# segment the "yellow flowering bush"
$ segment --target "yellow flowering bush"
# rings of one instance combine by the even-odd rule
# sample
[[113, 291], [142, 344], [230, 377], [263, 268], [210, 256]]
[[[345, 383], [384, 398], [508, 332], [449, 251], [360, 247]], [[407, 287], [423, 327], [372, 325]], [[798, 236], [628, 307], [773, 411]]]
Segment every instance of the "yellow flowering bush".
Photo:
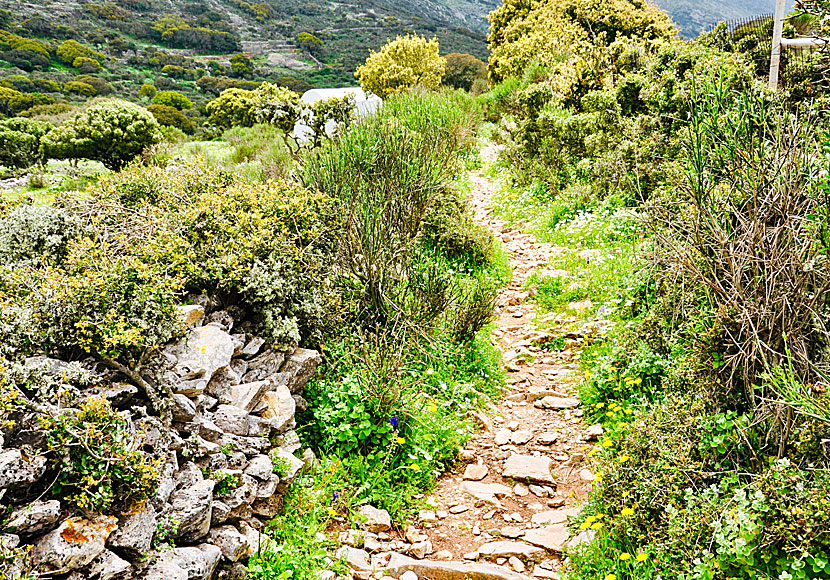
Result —
[[436, 39], [429, 40], [417, 35], [398, 36], [378, 51], [372, 51], [365, 64], [358, 67], [355, 74], [364, 90], [383, 98], [402, 92], [417, 85], [436, 90], [440, 87], [447, 62], [439, 55], [439, 45]]

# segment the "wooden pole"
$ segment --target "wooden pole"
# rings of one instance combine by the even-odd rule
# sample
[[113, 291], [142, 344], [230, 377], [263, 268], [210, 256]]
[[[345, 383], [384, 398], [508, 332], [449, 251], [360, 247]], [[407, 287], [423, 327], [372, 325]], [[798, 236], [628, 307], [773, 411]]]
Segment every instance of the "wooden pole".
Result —
[[786, 0], [776, 0], [776, 7], [774, 19], [774, 25], [771, 56], [769, 86], [773, 91], [778, 89], [780, 59], [782, 47], [783, 25], [786, 8]]

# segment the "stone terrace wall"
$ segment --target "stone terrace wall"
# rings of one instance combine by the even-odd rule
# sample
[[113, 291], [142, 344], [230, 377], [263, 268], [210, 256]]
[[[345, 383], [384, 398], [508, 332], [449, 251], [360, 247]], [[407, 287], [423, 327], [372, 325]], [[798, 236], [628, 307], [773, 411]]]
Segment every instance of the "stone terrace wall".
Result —
[[[315, 459], [309, 450], [299, 460], [300, 440], [293, 429], [295, 409], [306, 405], [300, 394], [322, 360], [318, 352], [299, 348], [280, 352], [265, 346], [265, 341], [234, 330], [234, 319], [224, 310], [205, 317], [203, 306], [181, 307], [182, 318], [195, 325], [179, 343], [171, 344], [162, 352], [168, 370], [163, 381], [172, 388], [171, 421], [164, 422], [134, 402], [139, 389], [129, 384], [112, 384], [89, 391], [105, 397], [127, 417], [137, 437], [143, 437], [146, 448], [164, 457], [160, 483], [154, 497], [133, 509], [111, 515], [82, 513], [48, 494], [48, 478], [54, 476], [46, 456], [30, 454], [46, 436], [36, 428], [36, 416], [23, 417], [22, 427], [0, 436], [0, 507], [11, 511], [0, 533], [0, 551], [30, 545], [30, 566], [49, 577], [96, 580], [143, 578], [150, 580], [204, 580], [212, 578], [245, 578], [247, 557], [259, 549], [265, 538], [259, 533], [267, 520], [277, 514], [287, 487], [305, 464]], [[26, 364], [46, 365], [58, 373], [68, 363], [39, 356]], [[44, 489], [42, 496], [33, 500], [31, 490]]]

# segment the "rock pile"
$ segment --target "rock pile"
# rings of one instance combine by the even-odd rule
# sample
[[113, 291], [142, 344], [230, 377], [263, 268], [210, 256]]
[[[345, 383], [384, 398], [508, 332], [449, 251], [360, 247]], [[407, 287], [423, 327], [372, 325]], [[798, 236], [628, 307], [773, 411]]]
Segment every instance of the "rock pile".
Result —
[[[234, 320], [226, 310], [205, 315], [203, 306], [181, 307], [182, 320], [193, 326], [182, 340], [171, 344], [161, 352], [166, 410], [158, 412], [133, 384], [112, 382], [116, 376], [89, 366], [98, 375], [93, 387], [78, 395], [105, 397], [124, 417], [146, 453], [158, 459], [159, 480], [153, 497], [131, 506], [113, 504], [113, 513], [104, 515], [85, 512], [60, 499], [51, 499], [57, 469], [45, 451], [46, 433], [39, 426], [35, 411], [19, 418], [0, 435], [0, 508], [11, 515], [1, 524], [0, 553], [23, 547], [28, 555], [12, 566], [28, 567], [48, 577], [97, 580], [144, 577], [148, 580], [196, 580], [245, 578], [245, 560], [267, 540], [259, 531], [281, 508], [281, 497], [304, 464], [314, 460], [309, 450], [300, 459], [296, 456], [301, 446], [294, 428], [294, 411], [307, 405], [300, 394], [322, 360], [318, 352], [299, 348], [281, 352], [265, 346], [265, 341], [234, 327]], [[26, 362], [61, 373], [68, 363], [39, 356]], [[16, 577], [0, 557], [0, 576]]]

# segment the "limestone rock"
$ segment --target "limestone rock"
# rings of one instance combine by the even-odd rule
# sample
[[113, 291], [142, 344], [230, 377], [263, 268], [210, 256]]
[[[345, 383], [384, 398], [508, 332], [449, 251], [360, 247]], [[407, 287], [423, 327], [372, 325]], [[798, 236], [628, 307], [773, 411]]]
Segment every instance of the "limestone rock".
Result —
[[522, 542], [504, 541], [497, 541], [483, 544], [478, 550], [481, 556], [488, 558], [498, 558], [502, 557], [506, 558], [515, 557], [519, 558], [525, 561], [532, 561], [539, 562], [545, 555], [545, 550]]
[[251, 459], [244, 471], [244, 473], [262, 481], [266, 481], [270, 479], [273, 474], [273, 467], [271, 459], [268, 455], [261, 454], [256, 456]]
[[178, 375], [186, 380], [199, 378], [207, 383], [217, 370], [229, 366], [233, 355], [234, 347], [233, 340], [229, 334], [214, 326], [204, 326], [193, 329], [188, 336], [183, 354], [179, 358], [176, 368]]
[[233, 526], [227, 525], [210, 530], [207, 539], [209, 543], [219, 547], [223, 557], [232, 562], [236, 562], [249, 554], [249, 544], [246, 536], [242, 534]]
[[428, 540], [424, 540], [424, 541], [413, 543], [410, 547], [409, 553], [414, 557], [420, 560], [424, 559], [428, 555], [432, 553], [433, 549], [432, 543]]
[[569, 409], [578, 407], [580, 403], [579, 399], [564, 397], [558, 397], [549, 395], [542, 398], [534, 403], [534, 406], [544, 409]]
[[205, 312], [205, 308], [200, 305], [195, 304], [191, 305], [186, 305], [178, 306], [175, 308], [181, 322], [186, 326], [191, 326], [200, 320], [203, 316]]
[[192, 420], [196, 415], [197, 411], [196, 406], [192, 400], [184, 395], [176, 392], [173, 396], [171, 408], [173, 419], [174, 421], [186, 423]]
[[359, 571], [371, 571], [370, 561], [368, 552], [360, 549], [344, 546], [337, 551], [337, 558], [345, 558], [347, 565], [354, 570]]
[[107, 516], [99, 516], [94, 519], [68, 518], [56, 529], [44, 536], [34, 544], [32, 555], [34, 563], [40, 568], [46, 570], [60, 570], [64, 572], [78, 569], [90, 563], [104, 551], [106, 539], [116, 527], [117, 522], [116, 518]]
[[602, 424], [594, 424], [589, 427], [585, 430], [585, 434], [589, 440], [593, 440], [597, 438], [603, 434], [604, 430]]
[[176, 538], [186, 542], [196, 541], [206, 536], [210, 530], [212, 497], [215, 482], [208, 479], [199, 482], [190, 487], [182, 488], [171, 495], [168, 516], [179, 522]]
[[303, 461], [294, 456], [293, 454], [286, 451], [282, 448], [278, 448], [275, 454], [276, 458], [283, 461], [285, 470], [280, 472], [280, 477], [281, 481], [288, 484], [293, 482], [297, 475], [304, 465]]
[[266, 380], [241, 384], [231, 386], [229, 392], [229, 403], [248, 412], [253, 411], [266, 391], [271, 386], [271, 382]]
[[540, 434], [537, 438], [537, 442], [541, 445], [551, 445], [556, 442], [559, 438], [559, 434], [551, 432], [546, 432]]
[[565, 545], [569, 537], [569, 531], [567, 523], [558, 523], [551, 526], [527, 530], [524, 536], [524, 540], [529, 543], [540, 546], [552, 552], [562, 553]]
[[595, 481], [596, 477], [593, 472], [589, 469], [585, 468], [580, 471], [579, 475], [582, 480], [586, 482], [590, 482]]
[[596, 534], [596, 530], [589, 529], [583, 531], [579, 534], [567, 542], [566, 546], [568, 550], [572, 550], [577, 547], [584, 544], [588, 544], [592, 542]]
[[495, 433], [494, 437], [494, 441], [496, 445], [500, 446], [509, 444], [511, 440], [512, 436], [512, 432], [508, 429], [501, 429]]
[[554, 483], [554, 479], [551, 471], [552, 461], [549, 457], [513, 454], [507, 459], [502, 473], [503, 477], [545, 483]]
[[47, 462], [46, 458], [41, 456], [29, 457], [24, 457], [19, 449], [10, 449], [5, 451], [0, 452], [0, 489], [35, 483], [44, 474]]
[[460, 487], [461, 491], [466, 493], [477, 499], [492, 503], [497, 503], [497, 498], [503, 496], [509, 496], [511, 493], [511, 488], [505, 485], [496, 483], [488, 484], [479, 482], [467, 481], [463, 481]]
[[370, 505], [364, 505], [357, 511], [365, 520], [360, 524], [364, 529], [373, 533], [385, 532], [391, 529], [391, 519], [389, 513], [385, 510], [376, 508]]
[[456, 580], [460, 579], [471, 580], [527, 580], [527, 577], [505, 568], [487, 563], [463, 562], [439, 562], [413, 559], [396, 553], [392, 553], [385, 567], [385, 571], [392, 576], [403, 579], [404, 572], [412, 572], [419, 578], [428, 578], [432, 580]]
[[512, 556], [507, 560], [513, 570], [519, 573], [523, 573], [525, 570], [525, 566], [523, 562], [518, 558], [514, 556]]
[[89, 571], [89, 577], [97, 578], [95, 580], [112, 580], [126, 575], [131, 569], [130, 563], [124, 560], [109, 550], [105, 550], [90, 564]]
[[223, 404], [218, 406], [212, 417], [212, 422], [225, 433], [242, 436], [247, 436], [249, 427], [247, 411], [234, 405]]
[[479, 481], [487, 477], [489, 470], [488, 466], [485, 464], [468, 464], [465, 469], [463, 477], [467, 480]]
[[146, 507], [137, 513], [124, 516], [119, 519], [118, 528], [108, 537], [107, 546], [124, 552], [132, 559], [140, 558], [146, 555], [151, 549], [153, 537], [157, 530], [157, 515], [153, 507]]
[[275, 430], [280, 431], [293, 420], [296, 410], [296, 402], [287, 386], [279, 386], [274, 390], [265, 392], [263, 396], [263, 401], [267, 404], [267, 408], [262, 417], [273, 419], [273, 426]]
[[49, 501], [36, 501], [13, 512], [8, 520], [3, 527], [7, 530], [19, 534], [32, 534], [52, 528], [60, 517], [61, 509], [59, 500], [51, 500]]
[[533, 439], [533, 432], [529, 430], [517, 430], [513, 432], [510, 438], [511, 442], [516, 445], [523, 445], [527, 443]]
[[292, 373], [291, 388], [292, 393], [296, 393], [302, 390], [307, 382], [314, 374], [319, 366], [322, 362], [322, 358], [319, 352], [307, 349], [297, 348], [287, 359], [282, 369], [283, 372], [288, 372]]

